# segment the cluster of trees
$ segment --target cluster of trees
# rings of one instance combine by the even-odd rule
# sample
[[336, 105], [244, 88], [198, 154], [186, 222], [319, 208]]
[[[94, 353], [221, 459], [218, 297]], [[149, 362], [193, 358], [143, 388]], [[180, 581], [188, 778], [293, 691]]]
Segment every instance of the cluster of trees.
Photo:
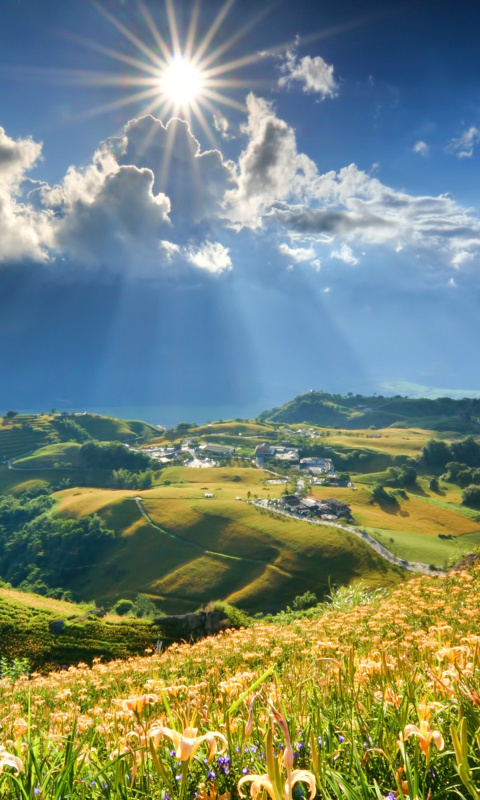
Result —
[[413, 465], [407, 464], [401, 467], [389, 467], [386, 471], [389, 477], [385, 481], [386, 486], [402, 488], [414, 488], [417, 483], [417, 470]]
[[68, 418], [61, 418], [54, 421], [53, 425], [60, 441], [64, 442], [73, 441], [81, 444], [92, 439], [88, 431], [80, 425], [75, 420]]
[[390, 493], [387, 492], [384, 486], [380, 484], [375, 484], [372, 490], [372, 501], [376, 502], [380, 505], [394, 505], [398, 504], [396, 497]]
[[151, 619], [159, 615], [160, 611], [148, 595], [142, 594], [138, 594], [134, 600], [123, 598], [117, 601], [112, 610], [120, 616], [134, 616], [138, 618], [144, 618]]
[[445, 481], [455, 483], [464, 489], [462, 496], [462, 504], [480, 510], [480, 446], [472, 436], [449, 444], [443, 441], [435, 440], [429, 441], [422, 452], [421, 461], [427, 467], [438, 473], [443, 472], [442, 477]]
[[446, 466], [446, 471], [442, 477], [445, 481], [454, 483], [463, 488], [472, 485], [480, 485], [480, 468], [475, 468], [469, 467], [464, 464], [457, 462], [448, 462]]
[[462, 504], [469, 507], [480, 510], [480, 486], [471, 485], [465, 488], [462, 494]]
[[112, 488], [121, 489], [127, 489], [142, 490], [151, 488], [153, 484], [155, 475], [154, 471], [150, 469], [140, 472], [132, 472], [125, 469], [119, 469], [113, 471], [112, 479], [110, 484]]
[[80, 450], [80, 455], [82, 462], [86, 468], [92, 469], [109, 470], [126, 470], [130, 472], [140, 472], [151, 468], [156, 465], [148, 456], [130, 449], [121, 443], [115, 442], [103, 442], [91, 440], [84, 443]]
[[430, 440], [423, 449], [421, 457], [421, 461], [425, 467], [431, 468], [433, 471], [440, 472], [444, 470], [450, 462], [456, 462], [471, 468], [476, 468], [480, 467], [480, 446], [472, 436], [449, 444], [441, 440]]
[[14, 585], [48, 590], [68, 585], [77, 570], [99, 560], [103, 555], [105, 549], [117, 537], [114, 531], [107, 529], [98, 515], [91, 515], [78, 520], [53, 516], [48, 513], [54, 501], [44, 490], [35, 497], [24, 494], [17, 497], [7, 496], [0, 499], [0, 575]]

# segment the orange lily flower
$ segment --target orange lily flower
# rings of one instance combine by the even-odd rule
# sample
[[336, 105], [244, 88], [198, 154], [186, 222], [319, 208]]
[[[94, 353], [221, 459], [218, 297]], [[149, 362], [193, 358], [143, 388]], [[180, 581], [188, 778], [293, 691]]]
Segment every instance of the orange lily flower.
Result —
[[316, 783], [314, 775], [310, 772], [306, 770], [297, 769], [292, 771], [288, 776], [285, 782], [283, 797], [278, 791], [277, 787], [267, 774], [260, 775], [256, 774], [249, 774], [240, 779], [237, 786], [241, 796], [245, 797], [240, 787], [245, 783], [251, 782], [250, 795], [255, 800], [260, 790], [265, 789], [271, 800], [290, 800], [292, 796], [292, 787], [299, 782], [307, 783], [310, 791], [309, 796], [309, 800], [313, 800], [316, 793]]
[[14, 768], [19, 773], [23, 768], [23, 764], [20, 758], [17, 757], [8, 753], [4, 747], [0, 744], [0, 774], [6, 766]]
[[150, 728], [149, 736], [154, 739], [154, 744], [155, 750], [158, 746], [160, 741], [164, 736], [170, 739], [174, 745], [176, 758], [182, 762], [189, 762], [194, 758], [195, 754], [202, 743], [205, 742], [210, 746], [208, 761], [211, 761], [217, 751], [217, 738], [221, 740], [224, 746], [220, 752], [225, 752], [228, 743], [224, 735], [216, 731], [211, 731], [197, 737], [197, 728], [189, 726], [181, 733], [161, 725]]
[[419, 726], [411, 724], [406, 725], [403, 734], [403, 738], [406, 739], [413, 734], [418, 737], [421, 750], [428, 760], [432, 739], [439, 751], [444, 749], [444, 741], [443, 737], [439, 731], [430, 729], [429, 721], [422, 719]]

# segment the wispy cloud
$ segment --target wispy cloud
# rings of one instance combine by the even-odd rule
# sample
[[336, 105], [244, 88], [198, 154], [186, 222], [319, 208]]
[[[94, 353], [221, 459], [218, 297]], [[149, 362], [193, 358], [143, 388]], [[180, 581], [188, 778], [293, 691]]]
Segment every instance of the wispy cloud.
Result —
[[467, 129], [457, 138], [451, 140], [447, 148], [448, 151], [454, 153], [459, 158], [471, 158], [473, 155], [475, 147], [480, 141], [480, 129], [472, 125]]
[[355, 257], [351, 248], [345, 242], [341, 244], [340, 249], [335, 250], [330, 253], [330, 257], [340, 260], [347, 264], [351, 266], [356, 266], [358, 263], [358, 258]]

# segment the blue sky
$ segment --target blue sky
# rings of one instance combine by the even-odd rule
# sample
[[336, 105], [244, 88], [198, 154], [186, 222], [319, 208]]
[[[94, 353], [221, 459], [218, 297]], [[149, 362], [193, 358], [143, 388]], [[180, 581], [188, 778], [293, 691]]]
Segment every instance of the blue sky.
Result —
[[198, 409], [246, 411], [278, 403], [309, 389], [392, 392], [408, 383], [447, 391], [480, 389], [475, 369], [479, 338], [480, 203], [478, 196], [478, 162], [480, 151], [480, 69], [478, 63], [479, 6], [465, 0], [398, 2], [345, 0], [254, 2], [119, 0], [4, 0], [0, 14], [0, 361], [2, 373], [1, 408], [165, 406]]

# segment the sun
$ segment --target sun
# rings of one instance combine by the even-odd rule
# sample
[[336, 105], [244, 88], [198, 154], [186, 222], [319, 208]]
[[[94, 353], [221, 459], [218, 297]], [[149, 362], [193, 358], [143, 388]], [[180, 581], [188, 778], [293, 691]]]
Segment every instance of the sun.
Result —
[[202, 70], [197, 67], [194, 63], [186, 58], [181, 54], [176, 54], [171, 58], [170, 62], [166, 64], [159, 79], [159, 86], [161, 95], [167, 100], [171, 101], [175, 109], [186, 109], [190, 107], [201, 98], [205, 87], [205, 82]]
[[122, 64], [123, 71], [115, 73], [83, 71], [74, 79], [86, 84], [116, 86], [126, 90], [121, 98], [91, 110], [88, 116], [142, 102], [144, 114], [156, 113], [166, 120], [170, 116], [179, 116], [190, 124], [195, 121], [200, 125], [212, 147], [219, 146], [205, 115], [215, 117], [219, 105], [245, 113], [245, 104], [231, 95], [241, 89], [250, 89], [265, 84], [264, 80], [243, 79], [238, 76], [239, 70], [260, 60], [263, 56], [258, 51], [224, 61], [224, 56], [271, 8], [267, 3], [248, 21], [227, 38], [215, 43], [217, 33], [233, 5], [235, 0], [226, 0], [201, 38], [198, 34], [198, 24], [200, 16], [200, 0], [193, 2], [190, 23], [183, 30], [178, 27], [173, 0], [163, 0], [167, 25], [156, 23], [148, 6], [141, 0], [137, 0], [141, 33], [138, 27], [125, 24], [96, 0], [89, 0], [99, 13], [121, 34], [127, 47], [126, 51], [115, 50], [98, 43], [73, 36], [84, 45]]

